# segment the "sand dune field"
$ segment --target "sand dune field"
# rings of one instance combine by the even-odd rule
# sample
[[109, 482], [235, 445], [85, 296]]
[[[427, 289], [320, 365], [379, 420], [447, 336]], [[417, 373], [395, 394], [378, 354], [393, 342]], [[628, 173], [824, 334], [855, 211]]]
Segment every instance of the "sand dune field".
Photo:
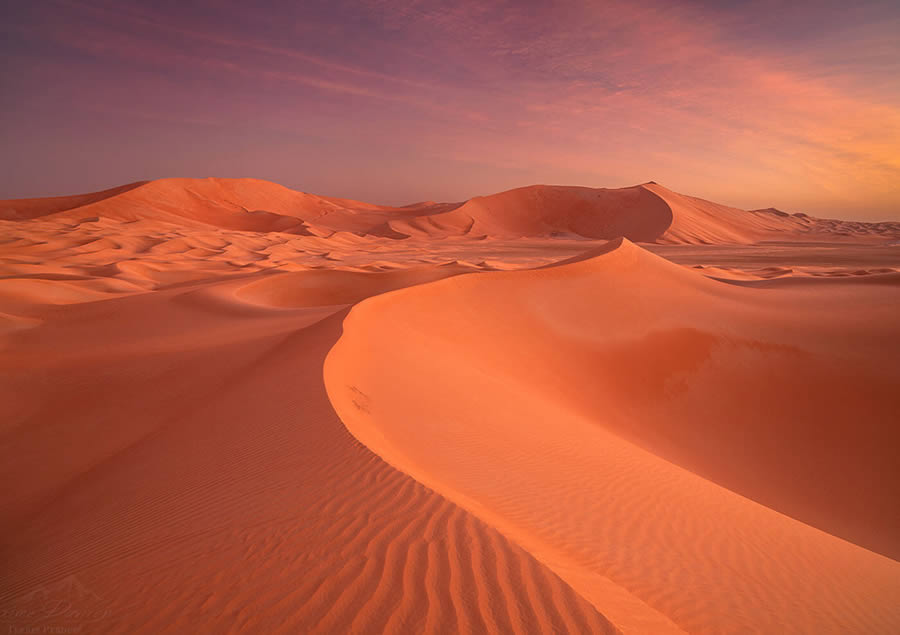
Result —
[[653, 182], [619, 190], [537, 185], [454, 203], [423, 202], [395, 208], [305, 193], [254, 179], [163, 179], [70, 197], [0, 201], [0, 546], [0, 627], [68, 628], [87, 633], [898, 633], [900, 617], [900, 223], [829, 220], [772, 209], [744, 211], [674, 192]]

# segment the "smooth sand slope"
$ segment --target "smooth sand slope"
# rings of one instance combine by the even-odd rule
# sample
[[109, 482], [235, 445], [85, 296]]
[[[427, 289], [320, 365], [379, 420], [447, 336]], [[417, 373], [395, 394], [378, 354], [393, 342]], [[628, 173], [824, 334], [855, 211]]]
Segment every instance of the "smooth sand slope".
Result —
[[[453, 273], [441, 267], [399, 274], [331, 274], [328, 299], [316, 291], [322, 274], [304, 295], [300, 273], [195, 285], [97, 302], [45, 308], [42, 325], [6, 338], [3, 357], [2, 480], [7, 485], [0, 510], [4, 564], [0, 580], [4, 625], [23, 627], [50, 625], [76, 627], [90, 633], [281, 632], [444, 632], [614, 632], [608, 621], [553, 573], [491, 527], [382, 461], [349, 436], [328, 403], [322, 381], [323, 358], [339, 335], [344, 305], [320, 303], [349, 300]], [[69, 603], [82, 617], [41, 619], [53, 602]]]
[[[452, 204], [426, 202], [395, 208], [307, 194], [253, 179], [164, 179], [73, 197], [0, 202], [0, 563], [0, 627], [48, 632], [599, 633], [891, 633], [900, 631], [900, 530], [896, 427], [900, 368], [898, 223], [865, 224], [728, 208], [649, 184], [617, 190], [535, 186]], [[603, 240], [623, 233], [679, 265], [628, 242]]]
[[894, 277], [879, 285], [823, 286], [816, 281], [784, 290], [743, 288], [712, 280], [657, 258], [629, 242], [613, 243], [606, 253], [549, 269], [464, 276], [373, 298], [355, 307], [325, 365], [326, 385], [334, 407], [353, 434], [389, 462], [499, 528], [549, 566], [627, 632], [662, 632], [667, 626], [693, 632], [889, 633], [900, 629], [900, 563], [829, 534], [835, 534], [890, 556], [900, 555], [900, 471], [896, 459], [900, 405], [900, 287]]
[[393, 235], [386, 222], [390, 219], [446, 210], [447, 205], [426, 203], [400, 208], [381, 206], [351, 200], [319, 196], [291, 190], [275, 183], [254, 179], [231, 179], [211, 178], [203, 179], [169, 178], [132, 184], [111, 190], [72, 197], [0, 201], [0, 219], [15, 220], [52, 217], [58, 220], [76, 221], [93, 217], [123, 221], [150, 220], [190, 227], [214, 227], [231, 230], [262, 232], [274, 231], [305, 235], [311, 232], [328, 235], [338, 231], [348, 231], [376, 236]]

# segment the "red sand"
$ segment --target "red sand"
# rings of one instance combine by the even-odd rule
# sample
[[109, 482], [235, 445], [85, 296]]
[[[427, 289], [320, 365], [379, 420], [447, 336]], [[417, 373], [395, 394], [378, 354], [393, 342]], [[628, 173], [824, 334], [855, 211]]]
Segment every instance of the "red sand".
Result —
[[[399, 209], [305, 194], [260, 181], [166, 179], [83, 196], [0, 202], [0, 469], [6, 488], [0, 504], [0, 619], [9, 627], [62, 626], [89, 632], [673, 632], [886, 633], [900, 631], [900, 473], [896, 459], [900, 357], [898, 223], [865, 224], [728, 208], [649, 184], [620, 190], [534, 186], [456, 204], [422, 203]], [[605, 240], [620, 235], [657, 245]]]
[[751, 243], [766, 240], [832, 240], [876, 242], [900, 237], [900, 222], [866, 223], [812, 218], [804, 214], [788, 214], [774, 209], [746, 211], [679, 194], [653, 183], [618, 189], [536, 185], [472, 199], [463, 203], [422, 203], [396, 208], [297, 192], [270, 182], [253, 179], [207, 179], [167, 179], [137, 183], [97, 193], [70, 197], [0, 201], [0, 219], [16, 220], [38, 218], [77, 221], [96, 217], [124, 221], [145, 219], [189, 227], [212, 227], [244, 231], [326, 235], [344, 231], [373, 236], [400, 238], [407, 236], [447, 237], [458, 236], [506, 238], [567, 237], [610, 239], [622, 236], [636, 242], [691, 244]]

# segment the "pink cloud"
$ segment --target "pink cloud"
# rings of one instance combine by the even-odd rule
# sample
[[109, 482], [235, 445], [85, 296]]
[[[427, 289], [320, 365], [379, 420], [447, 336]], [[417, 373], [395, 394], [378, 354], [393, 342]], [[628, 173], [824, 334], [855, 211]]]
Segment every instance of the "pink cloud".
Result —
[[[95, 96], [111, 100], [104, 106], [148, 120], [260, 121], [259, 125], [306, 134], [324, 135], [373, 163], [373, 181], [385, 152], [437, 162], [475, 162], [502, 182], [510, 172], [541, 175], [592, 185], [616, 185], [655, 179], [677, 189], [748, 207], [777, 204], [813, 212], [845, 210], [885, 217], [900, 210], [900, 94], [895, 78], [900, 50], [889, 20], [834, 28], [834, 37], [848, 53], [843, 59], [807, 34], [804, 45], [744, 37], [734, 16], [677, 3], [574, 0], [542, 3], [464, 1], [452, 4], [419, 1], [373, 0], [303, 19], [251, 14], [279, 37], [268, 38], [241, 22], [243, 4], [215, 5], [226, 26], [175, 18], [159, 6], [64, 0], [68, 12], [31, 37], [45, 37], [86, 59], [58, 63], [81, 73], [91, 62], [109, 76], [107, 83], [91, 74]], [[461, 194], [469, 177], [434, 169], [434, 184], [458, 181]]]

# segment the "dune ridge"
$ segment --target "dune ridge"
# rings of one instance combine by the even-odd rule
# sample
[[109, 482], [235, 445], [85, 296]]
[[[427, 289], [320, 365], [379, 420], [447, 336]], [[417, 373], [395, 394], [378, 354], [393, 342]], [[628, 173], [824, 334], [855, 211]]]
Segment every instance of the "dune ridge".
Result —
[[182, 633], [188, 631], [316, 633], [353, 632], [466, 633], [617, 632], [607, 619], [552, 572], [485, 523], [390, 466], [353, 439], [333, 412], [325, 393], [321, 370], [325, 355], [339, 335], [346, 305], [365, 295], [459, 272], [450, 267], [400, 273], [333, 275], [323, 298], [319, 271], [306, 286], [298, 274], [264, 275], [190, 285], [96, 302], [43, 307], [42, 325], [7, 337], [0, 362], [5, 390], [17, 398], [0, 400], [4, 461], [0, 469], [4, 483], [17, 483], [0, 504], [3, 568], [0, 578], [0, 620], [7, 625], [11, 612], [46, 611], [47, 601], [68, 603], [85, 618], [63, 622], [96, 633]]
[[790, 214], [774, 209], [747, 211], [680, 194], [653, 182], [620, 189], [534, 185], [455, 203], [422, 202], [397, 208], [298, 192], [264, 180], [211, 178], [203, 179], [170, 178], [137, 183], [97, 193], [70, 197], [0, 201], [0, 219], [15, 220], [46, 218], [77, 220], [93, 216], [124, 221], [149, 220], [187, 226], [209, 226], [238, 231], [276, 232], [327, 237], [339, 232], [396, 239], [412, 237], [529, 238], [551, 237], [607, 240], [622, 236], [634, 242], [670, 244], [753, 243], [776, 240], [863, 242], [884, 242], [900, 239], [900, 222], [869, 223], [815, 218], [802, 213]]
[[687, 632], [890, 632], [900, 627], [900, 563], [829, 534], [834, 533], [897, 557], [900, 521], [894, 505], [900, 480], [894, 458], [900, 333], [890, 316], [900, 310], [900, 292], [894, 287], [861, 287], [845, 283], [841, 292], [757, 290], [721, 283], [665, 261], [628, 242], [616, 241], [608, 249], [550, 268], [459, 277], [372, 298], [355, 306], [325, 364], [326, 387], [333, 405], [350, 432], [386, 460], [498, 528], [546, 564], [627, 632], [648, 632], [647, 621], [662, 615]]
[[320, 234], [329, 235], [339, 231], [350, 231], [377, 236], [390, 234], [385, 218], [425, 212], [435, 206], [442, 210], [445, 206], [430, 204], [401, 208], [381, 206], [345, 199], [320, 196], [296, 191], [268, 181], [245, 178], [208, 178], [204, 179], [168, 178], [141, 182], [100, 192], [78, 196], [0, 201], [0, 218], [7, 220], [20, 220], [51, 217], [58, 220], [75, 220], [94, 217], [130, 222], [141, 220], [164, 222], [183, 227], [214, 227], [231, 230], [261, 232], [283, 232], [304, 235]]

